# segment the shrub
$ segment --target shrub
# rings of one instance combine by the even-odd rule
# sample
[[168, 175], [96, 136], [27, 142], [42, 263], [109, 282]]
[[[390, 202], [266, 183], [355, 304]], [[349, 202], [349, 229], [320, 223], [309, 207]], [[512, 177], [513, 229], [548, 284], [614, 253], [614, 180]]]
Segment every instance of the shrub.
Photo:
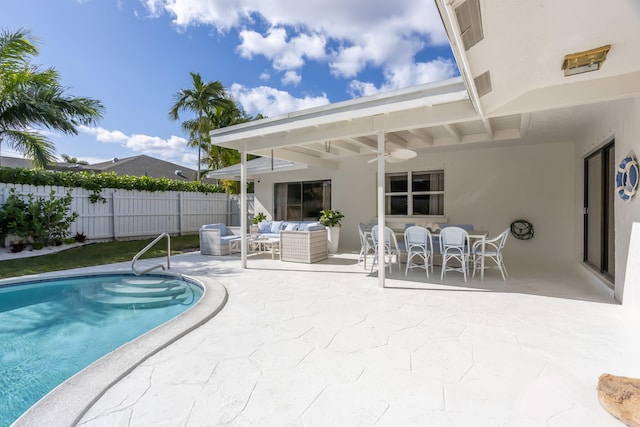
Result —
[[82, 188], [93, 191], [94, 203], [103, 202], [103, 198], [100, 193], [103, 188], [109, 188], [146, 191], [181, 191], [209, 193], [225, 192], [221, 186], [194, 181], [181, 181], [164, 178], [151, 178], [147, 176], [132, 176], [126, 175], [120, 176], [113, 172], [105, 173], [81, 172], [58, 172], [42, 170], [33, 170], [21, 168], [14, 168], [0, 167], [0, 182], [12, 184], [28, 184], [42, 186], [48, 185], [53, 186], [62, 186], [70, 188]]
[[11, 193], [2, 207], [0, 216], [4, 223], [3, 229], [7, 233], [14, 234], [25, 239], [30, 239], [34, 242], [45, 245], [56, 244], [61, 244], [65, 238], [69, 236], [71, 225], [79, 215], [75, 212], [69, 213], [73, 199], [70, 192], [64, 197], [59, 198], [55, 197], [55, 191], [51, 191], [48, 199], [42, 198], [35, 198], [32, 194], [28, 194], [26, 203], [18, 193], [12, 188]]

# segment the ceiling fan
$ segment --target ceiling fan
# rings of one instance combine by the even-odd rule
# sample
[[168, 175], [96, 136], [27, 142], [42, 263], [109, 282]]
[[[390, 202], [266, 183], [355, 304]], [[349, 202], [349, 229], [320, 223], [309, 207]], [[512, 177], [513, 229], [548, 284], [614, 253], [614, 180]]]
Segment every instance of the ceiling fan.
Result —
[[[412, 150], [403, 148], [397, 148], [391, 150], [385, 151], [384, 156], [385, 161], [392, 163], [400, 163], [408, 160], [417, 156], [416, 152]], [[371, 163], [377, 161], [377, 156], [367, 161]]]

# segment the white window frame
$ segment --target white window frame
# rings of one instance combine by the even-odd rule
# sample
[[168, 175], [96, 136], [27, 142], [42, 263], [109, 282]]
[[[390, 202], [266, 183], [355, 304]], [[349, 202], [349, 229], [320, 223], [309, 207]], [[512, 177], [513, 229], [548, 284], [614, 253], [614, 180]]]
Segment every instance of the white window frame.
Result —
[[[406, 176], [407, 180], [407, 192], [389, 192], [385, 191], [385, 215], [392, 217], [440, 217], [444, 216], [444, 203], [445, 193], [444, 189], [440, 191], [419, 191], [413, 192], [412, 188], [413, 178], [414, 175], [441, 173], [443, 180], [443, 189], [444, 187], [444, 169], [438, 169], [434, 170], [417, 171], [399, 172], [390, 172], [385, 174], [385, 184], [387, 177], [393, 176]], [[439, 195], [443, 195], [443, 212], [440, 214], [414, 214], [413, 207], [413, 197], [423, 195]], [[386, 211], [387, 207], [387, 197], [407, 196], [407, 214], [392, 214]]]

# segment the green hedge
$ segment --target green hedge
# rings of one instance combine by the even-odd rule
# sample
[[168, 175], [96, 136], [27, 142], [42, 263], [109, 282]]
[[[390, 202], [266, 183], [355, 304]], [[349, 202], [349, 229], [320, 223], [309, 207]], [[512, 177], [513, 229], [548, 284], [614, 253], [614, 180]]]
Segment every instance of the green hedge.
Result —
[[99, 192], [104, 188], [109, 188], [155, 192], [156, 191], [182, 191], [208, 193], [221, 193], [225, 191], [220, 186], [193, 181], [181, 181], [164, 178], [153, 178], [145, 176], [132, 176], [126, 175], [120, 176], [113, 172], [105, 173], [81, 172], [59, 172], [44, 170], [36, 170], [21, 168], [12, 168], [0, 167], [0, 182], [11, 184], [26, 184], [40, 186], [62, 186], [72, 188], [76, 187]]

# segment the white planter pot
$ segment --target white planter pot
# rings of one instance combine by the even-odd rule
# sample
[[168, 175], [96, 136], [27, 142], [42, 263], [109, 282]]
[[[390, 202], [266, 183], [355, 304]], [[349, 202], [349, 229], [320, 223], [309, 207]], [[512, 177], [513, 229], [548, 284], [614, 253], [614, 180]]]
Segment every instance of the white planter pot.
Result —
[[341, 226], [334, 226], [332, 227], [327, 227], [328, 243], [328, 252], [334, 254], [338, 252], [339, 240], [340, 230]]

